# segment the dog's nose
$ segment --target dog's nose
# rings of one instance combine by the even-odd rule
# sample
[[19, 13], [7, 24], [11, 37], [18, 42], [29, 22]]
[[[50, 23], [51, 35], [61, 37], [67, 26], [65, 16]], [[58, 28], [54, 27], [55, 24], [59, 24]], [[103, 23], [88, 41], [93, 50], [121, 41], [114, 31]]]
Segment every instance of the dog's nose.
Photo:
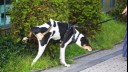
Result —
[[86, 48], [89, 50], [87, 51], [92, 51], [92, 48], [90, 47]]

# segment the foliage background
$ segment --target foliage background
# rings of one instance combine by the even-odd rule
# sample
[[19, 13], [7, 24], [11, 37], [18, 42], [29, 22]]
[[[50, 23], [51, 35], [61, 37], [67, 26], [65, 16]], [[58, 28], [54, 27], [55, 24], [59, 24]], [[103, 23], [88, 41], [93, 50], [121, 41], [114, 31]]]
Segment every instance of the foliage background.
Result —
[[[67, 21], [68, 19], [67, 20], [68, 12], [66, 7], [65, 9], [66, 1], [66, 0], [62, 2], [64, 3], [59, 3], [59, 1], [55, 1], [54, 3], [48, 0], [20, 0], [16, 2], [13, 2], [13, 8], [11, 14], [11, 20], [12, 24], [11, 22], [13, 29], [12, 28], [14, 36], [15, 37], [17, 37], [17, 35], [20, 36], [26, 35], [28, 31], [29, 31], [31, 26], [35, 26], [43, 24], [45, 22], [49, 22], [47, 21], [51, 18], [57, 20], [59, 19], [61, 21]], [[62, 12], [61, 9], [64, 9]]]
[[[16, 2], [13, 2], [13, 8], [11, 14], [11, 19], [13, 30], [13, 34], [17, 39], [17, 35], [21, 34], [19, 35], [21, 36], [26, 35], [28, 31], [29, 31], [31, 26], [35, 26], [40, 25], [44, 23], [49, 21], [50, 18], [64, 22], [65, 22], [78, 25], [83, 25], [85, 28], [81, 30], [88, 35], [93, 35], [95, 31], [99, 30], [100, 25], [95, 24], [98, 23], [100, 21], [100, 17], [101, 9], [100, 0], [84, 0], [76, 1], [58, 0], [20, 0]], [[91, 26], [89, 25], [87, 24], [91, 24]]]
[[80, 25], [78, 26], [83, 26], [84, 28], [79, 30], [82, 30], [80, 31], [89, 36], [95, 35], [94, 34], [95, 32], [100, 30], [101, 24], [96, 24], [101, 21], [101, 0], [78, 0], [80, 1], [72, 0], [74, 1], [69, 0], [69, 12], [70, 10], [69, 18], [69, 22], [73, 24]]
[[119, 20], [123, 21], [127, 21], [127, 16], [122, 16], [121, 14], [123, 10], [124, 10], [127, 5], [127, 0], [117, 0], [117, 4], [116, 5], [113, 9], [114, 10], [112, 10], [108, 13], [113, 16], [117, 16]]

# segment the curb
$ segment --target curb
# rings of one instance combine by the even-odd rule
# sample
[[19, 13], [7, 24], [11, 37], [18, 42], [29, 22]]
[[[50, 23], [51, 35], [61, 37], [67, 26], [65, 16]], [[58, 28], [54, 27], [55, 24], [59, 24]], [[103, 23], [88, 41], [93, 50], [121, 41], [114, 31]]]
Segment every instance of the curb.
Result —
[[89, 52], [85, 54], [80, 55], [73, 58], [71, 59], [76, 60], [86, 56], [90, 55], [94, 53], [96, 53], [100, 51], [103, 51], [101, 50], [95, 50], [90, 52]]
[[[70, 59], [76, 60], [86, 56], [90, 55], [94, 53], [96, 53], [100, 51], [103, 51], [101, 50], [96, 50], [89, 52], [85, 54], [80, 55], [72, 58]], [[46, 70], [44, 69], [40, 69], [38, 70], [32, 70], [29, 72], [39, 72], [43, 70]], [[52, 68], [53, 67], [50, 67], [46, 69]]]

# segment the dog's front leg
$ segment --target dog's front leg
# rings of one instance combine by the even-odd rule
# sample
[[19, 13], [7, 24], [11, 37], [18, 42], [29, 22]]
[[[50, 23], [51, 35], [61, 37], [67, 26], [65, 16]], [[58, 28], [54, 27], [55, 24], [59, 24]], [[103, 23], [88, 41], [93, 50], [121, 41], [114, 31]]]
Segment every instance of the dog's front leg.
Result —
[[60, 63], [65, 66], [68, 67], [70, 67], [70, 65], [66, 63], [65, 58], [65, 53], [66, 45], [64, 48], [60, 48]]
[[70, 65], [66, 63], [65, 58], [65, 51], [68, 44], [72, 41], [72, 36], [69, 40], [65, 39], [66, 41], [61, 44], [60, 53], [60, 63], [67, 67], [70, 67]]

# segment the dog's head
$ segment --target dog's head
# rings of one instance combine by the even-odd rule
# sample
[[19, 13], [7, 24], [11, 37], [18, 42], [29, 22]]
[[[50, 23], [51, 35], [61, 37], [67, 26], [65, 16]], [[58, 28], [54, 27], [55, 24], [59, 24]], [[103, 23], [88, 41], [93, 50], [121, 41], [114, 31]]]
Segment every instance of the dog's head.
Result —
[[28, 34], [28, 36], [23, 38], [22, 41], [28, 41], [35, 37], [37, 40], [42, 40], [47, 33], [51, 30], [51, 27], [48, 28], [44, 27], [32, 27]]
[[92, 51], [92, 49], [88, 39], [82, 34], [81, 33], [77, 41], [76, 42], [77, 45], [86, 50], [87, 48], [88, 51]]
[[81, 41], [80, 39], [82, 48], [89, 50], [87, 51], [92, 51], [91, 45], [90, 44], [87, 38], [85, 37], [81, 37]]

